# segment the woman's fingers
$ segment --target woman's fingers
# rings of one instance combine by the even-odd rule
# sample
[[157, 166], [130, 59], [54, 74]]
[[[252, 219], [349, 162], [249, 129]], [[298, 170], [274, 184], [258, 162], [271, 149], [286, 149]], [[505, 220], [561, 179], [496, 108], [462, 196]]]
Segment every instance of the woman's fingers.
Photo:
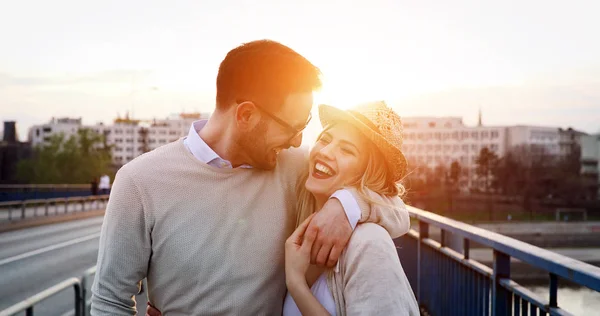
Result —
[[310, 221], [314, 215], [315, 214], [312, 214], [300, 224], [288, 239], [289, 240], [293, 243], [299, 246], [302, 244], [302, 240], [303, 240], [306, 229], [307, 228]]
[[316, 239], [317, 233], [318, 232], [314, 229], [307, 229], [304, 234], [304, 236], [301, 247], [301, 251], [305, 252], [308, 256], [310, 256], [311, 250], [314, 243]]

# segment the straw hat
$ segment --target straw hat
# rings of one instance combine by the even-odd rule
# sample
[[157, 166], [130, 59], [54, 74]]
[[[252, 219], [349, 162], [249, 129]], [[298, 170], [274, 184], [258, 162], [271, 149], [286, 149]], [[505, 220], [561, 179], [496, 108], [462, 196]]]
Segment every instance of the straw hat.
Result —
[[349, 123], [356, 127], [379, 148], [388, 164], [389, 170], [392, 173], [394, 181], [399, 181], [406, 175], [407, 167], [407, 162], [405, 157], [401, 150], [402, 144], [402, 134], [403, 130], [400, 116], [390, 108], [382, 101], [377, 101], [358, 105], [350, 110], [343, 110], [327, 105], [319, 105], [319, 115], [321, 123], [323, 127], [341, 121]]

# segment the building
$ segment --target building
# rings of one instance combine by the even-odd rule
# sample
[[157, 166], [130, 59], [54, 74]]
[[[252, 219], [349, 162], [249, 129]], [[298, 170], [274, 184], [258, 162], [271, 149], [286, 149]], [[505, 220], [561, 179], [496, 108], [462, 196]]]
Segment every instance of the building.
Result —
[[461, 166], [463, 176], [459, 183], [461, 187], [470, 187], [475, 179], [476, 160], [482, 148], [486, 147], [497, 155], [502, 157], [507, 149], [507, 127], [479, 126], [472, 127], [464, 125], [462, 119], [457, 117], [409, 117], [403, 118], [404, 134], [403, 150], [411, 163], [420, 166], [426, 166], [432, 169], [440, 165], [447, 168], [456, 160]]
[[404, 137], [403, 150], [409, 161], [409, 165], [425, 167], [432, 169], [442, 166], [448, 169], [453, 162], [458, 162], [461, 167], [461, 176], [459, 187], [465, 190], [470, 187], [478, 186], [476, 174], [477, 166], [476, 162], [482, 149], [486, 148], [501, 158], [512, 149], [518, 146], [527, 146], [533, 148], [546, 155], [558, 158], [563, 158], [571, 154], [578, 154], [579, 143], [582, 136], [587, 134], [571, 129], [564, 130], [559, 128], [534, 126], [484, 126], [481, 121], [481, 114], [477, 126], [466, 126], [460, 117], [403, 117]]
[[12, 121], [5, 121], [4, 126], [3, 137], [0, 143], [0, 184], [13, 184], [18, 182], [16, 177], [17, 165], [20, 160], [31, 157], [32, 151], [29, 143], [19, 142], [18, 139], [16, 129], [16, 122]]
[[63, 118], [52, 118], [47, 124], [33, 126], [29, 131], [29, 135], [28, 139], [34, 147], [48, 142], [52, 136], [61, 134], [68, 138], [73, 135], [76, 135], [78, 130], [82, 127], [82, 118], [71, 118], [65, 117]]
[[172, 115], [165, 119], [142, 120], [132, 119], [128, 117], [115, 119], [112, 125], [105, 125], [101, 123], [89, 126], [82, 125], [80, 119], [65, 119], [53, 120], [47, 124], [32, 127], [30, 131], [30, 138], [35, 145], [42, 144], [48, 141], [50, 136], [61, 132], [67, 136], [76, 134], [78, 129], [87, 128], [99, 134], [104, 135], [106, 145], [110, 146], [114, 165], [120, 166], [132, 160], [139, 155], [171, 142], [175, 141], [187, 134], [192, 122], [202, 119], [206, 119], [211, 115], [207, 113], [181, 113], [183, 114]]
[[580, 141], [581, 145], [581, 173], [584, 177], [586, 181], [585, 185], [588, 197], [600, 199], [600, 134], [593, 135], [586, 135], [582, 136]]

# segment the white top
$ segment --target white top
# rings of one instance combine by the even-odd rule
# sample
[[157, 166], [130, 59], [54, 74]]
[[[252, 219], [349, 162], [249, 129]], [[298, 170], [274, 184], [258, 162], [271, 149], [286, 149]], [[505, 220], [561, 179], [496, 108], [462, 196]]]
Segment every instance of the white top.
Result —
[[[331, 315], [336, 316], [336, 307], [334, 299], [328, 287], [327, 282], [327, 276], [324, 272], [316, 281], [312, 286], [311, 291], [313, 295], [329, 313]], [[302, 315], [291, 295], [288, 292], [285, 299], [283, 309], [283, 316], [302, 316]]]
[[108, 175], [104, 175], [100, 177], [98, 188], [101, 189], [109, 189], [110, 187], [110, 178]]

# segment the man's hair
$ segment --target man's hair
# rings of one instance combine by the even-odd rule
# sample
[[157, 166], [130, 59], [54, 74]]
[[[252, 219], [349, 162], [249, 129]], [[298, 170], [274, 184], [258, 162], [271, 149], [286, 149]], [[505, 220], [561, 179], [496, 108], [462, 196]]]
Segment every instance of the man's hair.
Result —
[[311, 92], [317, 90], [321, 87], [320, 70], [303, 56], [287, 46], [271, 40], [259, 40], [246, 43], [229, 51], [220, 65], [216, 83], [217, 90], [216, 99], [217, 110], [226, 110], [231, 104], [241, 101], [252, 101], [273, 110], [278, 110], [288, 95], [295, 93]]

